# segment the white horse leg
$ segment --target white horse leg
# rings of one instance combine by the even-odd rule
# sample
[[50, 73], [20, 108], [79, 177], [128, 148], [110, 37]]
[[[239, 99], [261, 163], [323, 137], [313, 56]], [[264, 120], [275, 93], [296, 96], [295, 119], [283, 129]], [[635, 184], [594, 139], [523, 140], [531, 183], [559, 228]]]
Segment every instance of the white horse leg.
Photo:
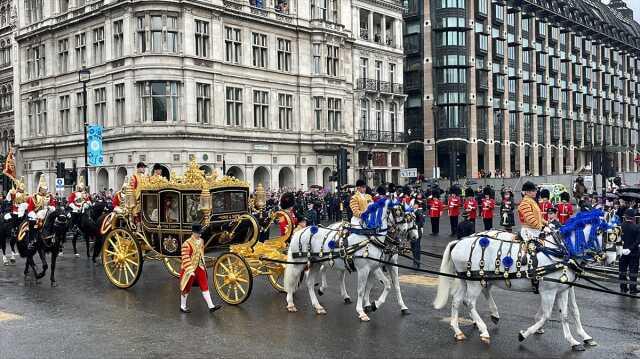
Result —
[[520, 331], [518, 338], [520, 342], [524, 341], [524, 340], [539, 329], [542, 328], [547, 319], [550, 317], [553, 307], [557, 291], [555, 288], [551, 289], [543, 290], [542, 284], [540, 290], [541, 304], [540, 308], [541, 312], [541, 315], [539, 320], [525, 331]]
[[[542, 306], [540, 306], [534, 318], [534, 321], [537, 322], [540, 320], [541, 320], [543, 312], [542, 310]], [[542, 327], [537, 330], [536, 330], [535, 334], [540, 335], [544, 334], [545, 332], [543, 327]]]
[[383, 272], [381, 267], [378, 267], [374, 272], [375, 276], [383, 283], [383, 290], [380, 296], [377, 301], [373, 302], [372, 308], [374, 311], [385, 303], [387, 297], [391, 288], [391, 283], [388, 277]]
[[346, 279], [347, 271], [345, 270], [340, 270], [340, 279], [341, 277], [340, 284], [340, 289], [342, 297], [346, 305], [347, 304], [351, 304], [351, 299], [346, 289]]
[[483, 290], [483, 288], [479, 282], [468, 282], [467, 285], [467, 299], [469, 306], [470, 314], [472, 318], [476, 324], [480, 332], [480, 338], [483, 343], [488, 344], [490, 343], [490, 336], [488, 332], [488, 328], [477, 311], [476, 307], [477, 299]]
[[[397, 300], [400, 307], [403, 315], [407, 315], [410, 314], [408, 307], [405, 304], [402, 297], [399, 280], [399, 271], [397, 266], [392, 266], [389, 271], [390, 272], [391, 282], [394, 288], [396, 295]], [[398, 256], [394, 255], [391, 261], [395, 264], [399, 263], [398, 262]]]
[[375, 282], [374, 273], [370, 271], [369, 275], [365, 289], [364, 300], [364, 309], [366, 313], [368, 313], [377, 310], [377, 306], [372, 308], [370, 297], [370, 294]]
[[569, 295], [569, 311], [573, 317], [576, 324], [576, 328], [578, 333], [583, 340], [584, 345], [592, 347], [598, 345], [588, 333], [584, 329], [581, 322], [580, 313], [576, 300], [574, 287], [570, 287], [568, 295]]
[[571, 333], [568, 320], [569, 315], [568, 312], [568, 288], [559, 293], [558, 300], [558, 306], [560, 310], [561, 319], [561, 323], [565, 339], [570, 343], [572, 347], [576, 351], [585, 350], [581, 343], [575, 340]]
[[500, 318], [497, 306], [491, 293], [491, 288], [490, 283], [487, 287], [483, 288], [482, 292], [485, 298], [488, 302], [491, 314], [491, 319], [493, 323], [497, 325], [500, 319]]
[[[284, 284], [286, 293], [287, 309], [290, 312], [298, 312], [294, 302], [293, 297], [298, 285], [301, 276], [304, 269], [304, 265], [287, 264], [285, 269], [284, 280]], [[288, 260], [291, 261], [291, 259]]]
[[322, 296], [328, 286], [326, 276], [326, 268], [324, 264], [320, 267], [320, 268], [319, 272], [321, 277], [321, 283], [319, 288], [318, 289], [318, 295]]
[[357, 295], [356, 310], [358, 314], [361, 321], [369, 321], [370, 319], [364, 311], [363, 308], [363, 304], [365, 291], [368, 280], [370, 269], [369, 265], [366, 265], [358, 269], [357, 274]]
[[311, 266], [308, 271], [306, 281], [308, 290], [313, 307], [315, 308], [316, 314], [326, 314], [326, 310], [321, 306], [314, 290], [315, 286], [315, 282], [316, 276], [319, 271], [320, 270], [318, 266]]
[[460, 281], [460, 285], [456, 287], [453, 293], [452, 303], [451, 310], [451, 319], [450, 324], [454, 331], [455, 339], [458, 341], [462, 341], [466, 339], [465, 335], [461, 330], [459, 326], [459, 308], [466, 294], [467, 282], [463, 280], [455, 279]]

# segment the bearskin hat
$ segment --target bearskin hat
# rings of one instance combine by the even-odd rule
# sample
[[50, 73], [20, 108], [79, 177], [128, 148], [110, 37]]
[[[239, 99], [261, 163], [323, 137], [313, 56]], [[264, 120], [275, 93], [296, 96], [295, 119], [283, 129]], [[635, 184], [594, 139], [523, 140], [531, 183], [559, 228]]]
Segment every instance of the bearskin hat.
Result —
[[280, 199], [280, 208], [283, 209], [288, 209], [294, 206], [295, 204], [295, 197], [293, 193], [291, 192], [287, 192], [283, 194], [282, 195]]
[[437, 198], [441, 196], [441, 189], [436, 187], [432, 189], [431, 194], [432, 196]]
[[613, 179], [613, 183], [617, 185], [617, 186], [621, 186], [622, 185], [622, 181], [621, 177], [617, 176]]
[[396, 185], [392, 183], [388, 183], [387, 188], [388, 192], [391, 193], [395, 193], [397, 188], [396, 189]]
[[457, 185], [453, 185], [450, 189], [450, 193], [452, 194], [456, 194], [456, 195], [460, 196], [462, 191], [461, 192], [461, 188]]
[[465, 191], [465, 197], [474, 197], [475, 195], [475, 194], [472, 188], [467, 188]]
[[376, 193], [379, 195], [384, 196], [387, 194], [387, 188], [383, 185], [379, 185], [376, 189]]
[[540, 192], [540, 198], [544, 198], [549, 199], [550, 197], [550, 193], [548, 189], [542, 189]]
[[491, 188], [487, 186], [487, 187], [484, 188], [483, 191], [482, 190], [484, 196], [492, 196], [493, 194]]
[[528, 181], [524, 183], [522, 187], [522, 192], [536, 191], [536, 185], [532, 182], [530, 181]]
[[568, 201], [566, 202], [570, 201], [570, 197], [569, 193], [565, 191], [560, 194], [560, 199], [563, 201]]

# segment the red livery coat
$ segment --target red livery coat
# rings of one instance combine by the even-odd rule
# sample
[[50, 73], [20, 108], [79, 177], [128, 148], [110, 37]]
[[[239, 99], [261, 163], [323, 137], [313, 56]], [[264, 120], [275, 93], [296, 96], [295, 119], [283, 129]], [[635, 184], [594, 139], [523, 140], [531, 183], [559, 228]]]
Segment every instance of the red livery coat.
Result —
[[488, 199], [484, 198], [486, 199], [482, 199], [481, 206], [481, 214], [483, 219], [489, 219], [493, 218], [493, 211], [495, 207], [495, 201], [490, 198]]
[[543, 218], [546, 222], [548, 219], [548, 217], [547, 210], [553, 207], [552, 203], [550, 201], [546, 200], [544, 201], [542, 200], [538, 202], [539, 207], [541, 210]]
[[440, 217], [444, 209], [443, 202], [437, 198], [433, 198], [428, 201], [429, 210], [428, 208], [428, 214], [430, 218], [435, 218]]
[[565, 224], [572, 215], [573, 215], [574, 211], [573, 206], [571, 203], [566, 203], [564, 202], [557, 205], [558, 215], [558, 219], [561, 224]]
[[447, 208], [448, 206], [448, 212], [450, 217], [457, 217], [460, 215], [462, 204], [461, 198], [456, 195], [453, 195], [448, 198]]
[[470, 197], [464, 201], [464, 210], [469, 213], [469, 220], [470, 220], [474, 221], [477, 217], [477, 212], [478, 204], [475, 198]]

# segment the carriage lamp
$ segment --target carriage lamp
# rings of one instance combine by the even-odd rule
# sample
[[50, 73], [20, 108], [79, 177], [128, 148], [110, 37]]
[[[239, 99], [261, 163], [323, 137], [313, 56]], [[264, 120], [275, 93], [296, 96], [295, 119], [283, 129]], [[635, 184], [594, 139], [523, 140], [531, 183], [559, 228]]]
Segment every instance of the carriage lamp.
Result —
[[259, 210], [263, 209], [266, 205], [266, 193], [262, 184], [260, 183], [259, 183], [255, 191], [254, 200], [254, 207], [258, 210]]
[[200, 198], [199, 208], [202, 213], [203, 217], [202, 224], [206, 226], [207, 225], [209, 224], [211, 209], [211, 196], [207, 188], [204, 188], [201, 193]]

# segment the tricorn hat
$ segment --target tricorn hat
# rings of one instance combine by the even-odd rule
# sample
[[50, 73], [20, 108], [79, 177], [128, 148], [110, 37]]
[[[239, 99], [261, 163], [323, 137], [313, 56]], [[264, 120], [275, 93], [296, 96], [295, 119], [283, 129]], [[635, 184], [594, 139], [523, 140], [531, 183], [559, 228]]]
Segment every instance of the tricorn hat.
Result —
[[144, 162], [140, 161], [142, 162], [138, 162], [136, 166], [136, 168], [147, 168], [147, 166]]

